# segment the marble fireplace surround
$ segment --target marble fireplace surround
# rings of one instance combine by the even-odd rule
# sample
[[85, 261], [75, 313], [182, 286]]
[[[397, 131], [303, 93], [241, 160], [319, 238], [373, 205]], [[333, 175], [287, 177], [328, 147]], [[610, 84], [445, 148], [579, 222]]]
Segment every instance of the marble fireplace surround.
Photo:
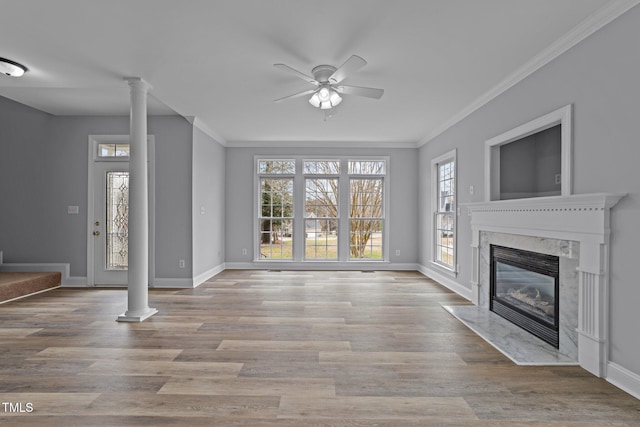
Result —
[[488, 309], [489, 287], [489, 244], [496, 244], [560, 256], [560, 302], [561, 306], [560, 329], [560, 351], [576, 358], [580, 366], [597, 376], [604, 377], [608, 358], [608, 299], [610, 220], [610, 210], [625, 194], [600, 193], [485, 202], [465, 204], [471, 217], [472, 237], [472, 301], [477, 305]]

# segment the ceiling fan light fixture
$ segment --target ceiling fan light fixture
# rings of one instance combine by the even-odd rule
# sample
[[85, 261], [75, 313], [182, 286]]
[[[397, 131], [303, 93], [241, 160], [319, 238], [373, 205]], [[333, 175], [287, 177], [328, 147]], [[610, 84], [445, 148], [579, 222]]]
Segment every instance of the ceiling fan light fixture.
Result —
[[341, 103], [342, 99], [342, 98], [338, 93], [337, 91], [333, 90], [332, 90], [331, 94], [329, 98], [329, 99], [331, 103], [334, 107]]
[[331, 89], [326, 86], [324, 86], [318, 91], [319, 99], [323, 102], [328, 101], [332, 92]]
[[330, 87], [324, 86], [313, 94], [309, 99], [309, 103], [316, 108], [319, 108], [323, 110], [331, 109], [341, 103], [342, 97], [334, 89]]
[[11, 60], [3, 58], [0, 58], [0, 73], [4, 74], [8, 76], [17, 77], [22, 77], [27, 70], [27, 68], [23, 65]]
[[309, 100], [309, 103], [316, 108], [320, 108], [320, 98], [317, 92], [313, 94]]

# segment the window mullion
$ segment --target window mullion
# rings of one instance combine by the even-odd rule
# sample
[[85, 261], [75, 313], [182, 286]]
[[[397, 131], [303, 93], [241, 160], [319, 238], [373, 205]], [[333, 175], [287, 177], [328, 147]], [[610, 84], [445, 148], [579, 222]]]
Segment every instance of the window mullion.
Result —
[[348, 171], [348, 160], [342, 158], [340, 168], [339, 191], [339, 215], [340, 221], [338, 226], [339, 238], [338, 257], [340, 262], [344, 262], [348, 261], [349, 255], [349, 249], [350, 241], [349, 237], [350, 227], [349, 219], [350, 205], [350, 185]]
[[294, 229], [293, 252], [293, 260], [297, 262], [304, 260], [305, 240], [305, 181], [303, 171], [303, 160], [300, 158], [296, 158], [296, 174], [294, 178]]

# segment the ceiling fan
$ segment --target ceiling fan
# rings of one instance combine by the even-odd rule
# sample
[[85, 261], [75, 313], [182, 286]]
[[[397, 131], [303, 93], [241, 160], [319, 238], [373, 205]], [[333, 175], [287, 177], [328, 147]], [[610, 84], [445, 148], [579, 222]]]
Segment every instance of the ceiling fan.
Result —
[[317, 108], [327, 110], [337, 106], [342, 100], [341, 94], [360, 96], [377, 99], [381, 98], [384, 92], [384, 89], [343, 85], [339, 84], [352, 73], [363, 67], [367, 62], [362, 58], [356, 55], [352, 55], [343, 65], [338, 68], [330, 65], [318, 65], [312, 69], [313, 78], [285, 64], [274, 64], [275, 67], [295, 76], [315, 86], [315, 88], [304, 91], [275, 100], [274, 102], [278, 102], [307, 95], [311, 95], [309, 100], [310, 104]]

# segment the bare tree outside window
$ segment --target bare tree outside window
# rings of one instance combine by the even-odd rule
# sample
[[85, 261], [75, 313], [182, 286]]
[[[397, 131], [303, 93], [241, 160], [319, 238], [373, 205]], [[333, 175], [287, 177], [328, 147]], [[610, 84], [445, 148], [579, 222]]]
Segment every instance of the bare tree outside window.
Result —
[[386, 162], [379, 160], [358, 160], [349, 162], [349, 173], [352, 177], [350, 181], [350, 209], [349, 220], [350, 232], [350, 259], [383, 259], [383, 240], [384, 210], [383, 177], [386, 173]]
[[382, 178], [359, 178], [350, 180], [350, 258], [382, 258], [383, 206], [383, 183]]
[[274, 259], [293, 259], [292, 247], [293, 233], [293, 205], [294, 201], [293, 192], [293, 178], [287, 177], [278, 177], [278, 175], [287, 175], [295, 172], [295, 162], [291, 160], [260, 160], [258, 164], [258, 173], [271, 176], [260, 178], [260, 257]]
[[[305, 245], [296, 257], [303, 256], [305, 260], [346, 260], [348, 254], [348, 260], [380, 260], [384, 259], [383, 238], [385, 233], [384, 196], [384, 181], [386, 173], [386, 160], [355, 160], [343, 161], [334, 160], [303, 160], [301, 170], [296, 172], [294, 160], [259, 160], [257, 171], [260, 178], [260, 206], [259, 229], [260, 257], [267, 259], [293, 259], [293, 242], [294, 204], [304, 212], [304, 219], [298, 223], [303, 227], [304, 239], [299, 235], [297, 240]], [[294, 181], [304, 179], [304, 202], [294, 202]], [[346, 238], [347, 234], [339, 232], [348, 227], [348, 242], [340, 243], [340, 233]], [[342, 192], [348, 193], [348, 198], [338, 195]], [[340, 205], [341, 196], [345, 202], [345, 206]], [[342, 165], [348, 170], [341, 170]]]

